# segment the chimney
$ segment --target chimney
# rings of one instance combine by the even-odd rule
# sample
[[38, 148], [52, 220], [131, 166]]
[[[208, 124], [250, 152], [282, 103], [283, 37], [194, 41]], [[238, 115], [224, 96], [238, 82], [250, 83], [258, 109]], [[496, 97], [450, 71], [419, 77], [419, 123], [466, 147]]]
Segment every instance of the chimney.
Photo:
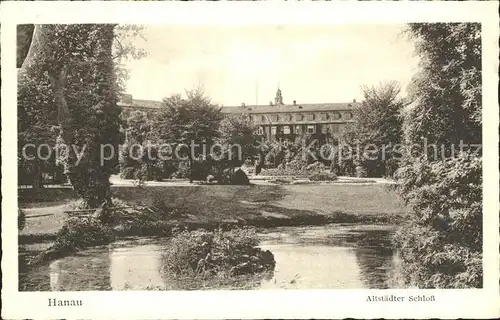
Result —
[[240, 105], [243, 107], [245, 107], [246, 106], [244, 102]]
[[296, 103], [296, 100], [293, 100], [293, 104], [295, 107]]
[[124, 104], [128, 105], [132, 105], [133, 103], [133, 99], [131, 94], [123, 94], [121, 97], [121, 102]]
[[356, 103], [356, 99], [353, 99], [353, 103]]

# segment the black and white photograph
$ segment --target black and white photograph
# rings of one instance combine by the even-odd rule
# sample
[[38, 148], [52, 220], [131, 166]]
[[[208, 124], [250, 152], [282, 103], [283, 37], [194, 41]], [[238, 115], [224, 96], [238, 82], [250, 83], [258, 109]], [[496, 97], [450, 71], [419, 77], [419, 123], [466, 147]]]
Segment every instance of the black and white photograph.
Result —
[[49, 307], [82, 307], [76, 292], [103, 291], [294, 291], [320, 289], [367, 289], [363, 303], [417, 303], [421, 308], [439, 301], [433, 291], [398, 297], [390, 289], [485, 289], [483, 139], [485, 135], [483, 87], [483, 26], [481, 22], [415, 21], [383, 23], [305, 24], [286, 23], [224, 24], [120, 23], [20, 23], [15, 26], [17, 89], [17, 280], [18, 292], [73, 292], [71, 297], [51, 296], [42, 303]]
[[415, 285], [420, 288], [482, 288], [481, 95], [481, 29], [478, 23], [417, 23], [404, 25], [187, 27], [136, 25], [18, 25], [18, 149], [20, 290], [82, 290], [257, 289], [274, 288], [293, 289], [396, 288]]

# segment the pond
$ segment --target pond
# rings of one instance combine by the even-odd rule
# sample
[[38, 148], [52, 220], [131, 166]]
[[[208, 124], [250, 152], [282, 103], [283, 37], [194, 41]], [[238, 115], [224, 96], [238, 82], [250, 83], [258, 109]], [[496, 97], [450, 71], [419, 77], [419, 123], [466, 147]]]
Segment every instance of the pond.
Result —
[[167, 239], [157, 238], [143, 238], [122, 240], [107, 246], [93, 248], [72, 256], [53, 261], [29, 271], [20, 273], [19, 291], [69, 291], [108, 290], [163, 290], [240, 289], [314, 289], [385, 288], [396, 287], [395, 279], [398, 271], [399, 260], [397, 252], [392, 248], [390, 240], [394, 227], [381, 225], [333, 224], [332, 225], [309, 227], [287, 227], [258, 230], [262, 248], [270, 250], [275, 256], [276, 266], [273, 272], [252, 276], [246, 276], [228, 279], [181, 279], [170, 276], [162, 270], [163, 248], [167, 243]]

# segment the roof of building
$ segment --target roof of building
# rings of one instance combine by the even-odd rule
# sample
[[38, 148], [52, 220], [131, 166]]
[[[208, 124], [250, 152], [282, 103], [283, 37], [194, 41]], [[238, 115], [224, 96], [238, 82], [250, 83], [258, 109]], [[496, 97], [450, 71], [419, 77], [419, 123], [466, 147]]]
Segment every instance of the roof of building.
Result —
[[254, 114], [263, 113], [280, 113], [316, 111], [330, 111], [351, 110], [361, 103], [321, 103], [307, 104], [285, 105], [250, 105], [235, 107], [223, 107], [222, 110], [223, 113], [256, 113]]
[[131, 104], [129, 103], [125, 103], [121, 101], [117, 104], [123, 107], [130, 107], [155, 109], [159, 109], [163, 103], [160, 101], [151, 100], [133, 99]]
[[[323, 103], [301, 104], [275, 105], [257, 105], [235, 106], [230, 106], [222, 107], [222, 113], [228, 113], [238, 114], [245, 113], [255, 114], [262, 113], [284, 113], [295, 112], [332, 111], [351, 110], [361, 104], [358, 102], [353, 102], [349, 103]], [[162, 105], [162, 101], [136, 99], [132, 99], [132, 103], [125, 103], [122, 101], [118, 103], [121, 107], [156, 109], [159, 109]]]

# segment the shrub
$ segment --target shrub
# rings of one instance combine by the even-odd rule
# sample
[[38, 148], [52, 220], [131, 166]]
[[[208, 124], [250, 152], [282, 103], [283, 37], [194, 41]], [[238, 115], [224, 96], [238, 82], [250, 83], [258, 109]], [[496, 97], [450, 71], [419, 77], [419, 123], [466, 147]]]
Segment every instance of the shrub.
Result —
[[231, 177], [230, 183], [233, 185], [250, 185], [250, 182], [248, 177], [246, 173], [242, 170], [236, 170]]
[[341, 158], [338, 163], [338, 173], [339, 175], [350, 176], [354, 176], [356, 175], [354, 162], [352, 159], [346, 158]]
[[114, 235], [112, 230], [109, 225], [104, 224], [95, 218], [90, 217], [88, 218], [71, 218], [67, 219], [62, 227], [57, 234], [54, 247], [58, 249], [66, 249], [70, 250], [75, 249], [82, 249], [94, 245], [101, 245], [111, 243], [114, 239]]
[[306, 166], [305, 170], [308, 171], [320, 172], [322, 171], [329, 170], [329, 168], [327, 167], [322, 163], [318, 161], [313, 163], [312, 163]]
[[212, 167], [213, 165], [211, 161], [205, 160], [201, 160], [203, 161], [193, 161], [192, 178], [193, 180], [202, 181], [206, 181], [207, 176], [213, 172]]
[[135, 178], [135, 174], [136, 168], [132, 167], [124, 167], [120, 173], [120, 178], [125, 179], [133, 179]]
[[356, 177], [361, 178], [366, 178], [368, 175], [367, 169], [365, 167], [361, 166], [356, 166], [355, 170], [356, 172]]
[[306, 162], [301, 160], [291, 160], [284, 168], [268, 169], [262, 170], [261, 175], [266, 176], [290, 176], [300, 178], [307, 178], [312, 175], [310, 174], [322, 172], [329, 170], [330, 169], [320, 162], [316, 162], [306, 166]]
[[302, 160], [298, 160], [296, 159], [294, 160], [289, 161], [291, 162], [286, 163], [286, 169], [288, 170], [292, 170], [299, 171], [303, 168], [307, 166], [307, 162]]
[[244, 161], [246, 162], [239, 168], [242, 170], [248, 175], [254, 175], [256, 171], [254, 166], [250, 163], [249, 165], [248, 160]]
[[[70, 210], [78, 210], [89, 209], [89, 208], [86, 202], [82, 199], [76, 199], [78, 200], [73, 200], [67, 205]], [[125, 207], [129, 206], [129, 204], [118, 198], [114, 197], [112, 198], [111, 199], [112, 207]]]
[[189, 162], [187, 161], [181, 161], [178, 166], [178, 167], [177, 171], [173, 174], [173, 177], [180, 179], [190, 178], [189, 177], [190, 173]]
[[77, 210], [88, 209], [88, 207], [86, 203], [83, 199], [79, 198], [81, 199], [73, 200], [68, 203], [68, 209], [73, 210]]
[[121, 199], [115, 197], [111, 198], [112, 207], [124, 207], [131, 206], [127, 202]]
[[303, 170], [296, 170], [286, 169], [282, 170], [276, 169], [264, 169], [266, 170], [262, 170], [261, 175], [264, 176], [285, 176], [302, 177], [307, 178], [310, 174], [310, 172]]
[[408, 284], [422, 288], [453, 288], [482, 287], [482, 169], [481, 158], [470, 159], [465, 155], [458, 158], [431, 162], [421, 159], [415, 159], [413, 163], [398, 170], [397, 179], [397, 189], [401, 196], [412, 210], [406, 222], [395, 236], [395, 243], [400, 249], [403, 268], [403, 277]]
[[249, 180], [247, 175], [244, 171], [239, 169], [234, 171], [230, 168], [222, 171], [222, 174], [219, 175], [217, 182], [220, 184], [242, 185], [250, 185], [250, 180]]
[[309, 175], [309, 180], [314, 181], [333, 181], [337, 180], [337, 176], [333, 173], [329, 172], [317, 172], [319, 173], [315, 173], [310, 176]]
[[275, 265], [274, 257], [270, 251], [263, 251], [257, 247], [258, 243], [258, 239], [254, 229], [234, 229], [229, 231], [215, 230], [217, 231], [184, 231], [174, 234], [163, 256], [164, 263], [163, 270], [176, 275], [213, 275], [221, 273], [230, 276], [244, 274], [253, 274], [273, 269]]

